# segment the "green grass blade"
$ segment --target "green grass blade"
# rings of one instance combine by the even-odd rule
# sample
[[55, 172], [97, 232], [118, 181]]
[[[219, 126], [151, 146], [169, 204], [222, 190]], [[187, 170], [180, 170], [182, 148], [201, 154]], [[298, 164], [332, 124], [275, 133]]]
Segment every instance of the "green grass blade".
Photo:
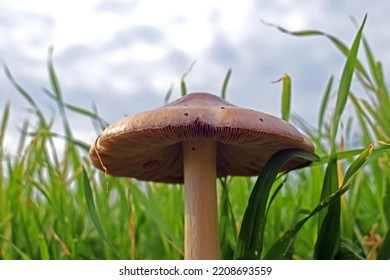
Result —
[[234, 259], [259, 259], [262, 253], [264, 233], [266, 221], [266, 215], [267, 203], [270, 191], [274, 181], [282, 167], [292, 158], [297, 157], [312, 161], [318, 160], [318, 158], [315, 154], [302, 150], [290, 149], [281, 151], [275, 154], [269, 159], [257, 180], [250, 196], [248, 204], [243, 219], [234, 255]]
[[229, 185], [228, 180], [225, 176], [224, 178], [220, 178], [221, 189], [221, 194], [219, 202], [219, 225], [220, 231], [224, 233], [220, 236], [221, 250], [221, 255], [222, 259], [232, 259], [234, 252], [234, 246], [237, 242], [237, 237], [238, 235], [235, 216], [229, 196]]
[[4, 138], [8, 121], [9, 119], [10, 106], [10, 102], [8, 100], [4, 108], [3, 113], [1, 120], [0, 131], [0, 152], [3, 145]]
[[[2, 60], [3, 68], [8, 79], [17, 92], [22, 95], [23, 98], [29, 103], [33, 110], [36, 114], [40, 122], [40, 125], [42, 129], [50, 130], [51, 124], [48, 124], [45, 119], [43, 112], [40, 109], [38, 105], [34, 100], [34, 99], [14, 78], [12, 74], [9, 69], [4, 62]], [[53, 154], [53, 157], [57, 164], [58, 160], [55, 154]], [[54, 144], [50, 139], [48, 144], [54, 147]], [[18, 152], [22, 150], [18, 149]]]
[[355, 68], [357, 60], [357, 56], [361, 39], [364, 26], [366, 21], [366, 17], [365, 17], [361, 26], [355, 38], [351, 48], [348, 54], [347, 60], [344, 67], [338, 91], [335, 110], [331, 128], [331, 140], [334, 147], [337, 132], [341, 117], [345, 107], [349, 93], [353, 75]]
[[184, 78], [182, 79], [180, 85], [181, 83], [181, 96], [185, 96], [187, 93], [187, 88]]
[[169, 102], [169, 100], [173, 92], [174, 88], [174, 83], [171, 83], [166, 94], [164, 98], [164, 105], [167, 105]]
[[[70, 123], [68, 119], [62, 93], [58, 79], [54, 68], [53, 59], [53, 49], [51, 46], [48, 51], [47, 65], [51, 86], [53, 93], [48, 94], [56, 97], [58, 108], [65, 133], [66, 137], [70, 139], [71, 141], [66, 142], [65, 162], [71, 164], [73, 168], [78, 168], [80, 165], [80, 160], [78, 152], [73, 144], [73, 139], [74, 139]], [[67, 169], [71, 165], [65, 165], [63, 173]]]
[[281, 111], [282, 115], [282, 119], [286, 121], [289, 121], [290, 117], [291, 103], [291, 78], [288, 76], [290, 75], [285, 74], [282, 79], [283, 80], [282, 95], [282, 107]]
[[[320, 222], [319, 227], [320, 227], [315, 247], [314, 256], [315, 259], [323, 258], [326, 259], [331, 259], [337, 250], [339, 244], [338, 242], [340, 238], [340, 218], [341, 214], [340, 205], [340, 200], [334, 202], [334, 204], [329, 207], [327, 212], [320, 216]], [[337, 158], [336, 154], [330, 157], [325, 173], [321, 194], [321, 200], [326, 198], [338, 189], [338, 179]], [[332, 228], [332, 231], [328, 230], [326, 227]]]
[[287, 180], [288, 176], [285, 176], [281, 182], [276, 186], [275, 190], [270, 197], [269, 200], [267, 207], [266, 214], [266, 216], [268, 212], [272, 204], [272, 203], [275, 199], [285, 184], [285, 183]]
[[382, 203], [385, 216], [385, 221], [386, 223], [385, 228], [388, 232], [389, 231], [390, 225], [390, 206], [389, 208], [390, 202], [390, 182], [388, 181], [384, 184], [386, 184], [382, 196], [383, 203]]
[[54, 48], [51, 46], [48, 51], [48, 57], [47, 61], [48, 63], [48, 67], [49, 77], [52, 88], [58, 99], [62, 100], [62, 95], [58, 79], [56, 74], [55, 71], [53, 63], [53, 54]]
[[[162, 219], [161, 214], [161, 208], [158, 207], [159, 205], [158, 201], [160, 200], [159, 196], [159, 192], [154, 191], [155, 186], [151, 185], [153, 186], [148, 186], [149, 190], [145, 192], [140, 190], [139, 188], [135, 188], [132, 190], [134, 197], [136, 197], [139, 202], [144, 206], [144, 210], [145, 214], [149, 215], [154, 222], [157, 226], [158, 232], [160, 235], [164, 235], [178, 247], [182, 252], [183, 244], [183, 240], [177, 238], [171, 224], [168, 224], [166, 220]], [[178, 213], [178, 209], [174, 212]]]
[[372, 121], [367, 111], [363, 109], [362, 103], [354, 94], [350, 94], [350, 99], [355, 109], [356, 113], [356, 117], [358, 121], [360, 127], [359, 128], [361, 132], [361, 142], [366, 145], [372, 141], [371, 131], [370, 129], [374, 130], [375, 133], [377, 127]]
[[180, 84], [181, 92], [181, 96], [185, 96], [188, 93], [187, 88], [185, 81], [185, 79], [187, 76], [192, 70], [192, 69], [194, 66], [196, 62], [196, 60], [192, 62], [188, 69], [182, 76]]
[[291, 78], [286, 73], [285, 75], [273, 83], [276, 83], [283, 82], [282, 91], [281, 114], [282, 118], [282, 119], [286, 121], [288, 121], [290, 117], [291, 99]]
[[[74, 139], [74, 138], [72, 139], [64, 135], [53, 132], [52, 131], [49, 135], [54, 138], [62, 139], [66, 141], [70, 144], [76, 148], [77, 147], [83, 149], [83, 150], [88, 152], [90, 149], [90, 144], [84, 142], [80, 140]], [[79, 165], [75, 165], [76, 168]]]
[[45, 88], [43, 88], [43, 92], [49, 97], [59, 104], [59, 106], [62, 106], [67, 109], [82, 116], [88, 117], [92, 120], [102, 122], [106, 126], [109, 124], [103, 120], [99, 115], [86, 109], [64, 102], [59, 99], [57, 95], [53, 94], [52, 92]]
[[94, 200], [92, 191], [87, 174], [84, 167], [82, 173], [83, 177], [84, 193], [88, 210], [92, 221], [99, 234], [104, 241], [111, 247], [116, 256], [119, 256], [117, 251], [108, 238], [104, 231], [99, 218], [96, 208]]
[[30, 256], [22, 251], [22, 250], [18, 248], [19, 247], [5, 237], [0, 233], [0, 240], [2, 240], [2, 242], [5, 242], [9, 244], [15, 251], [16, 252], [20, 255], [23, 260], [31, 260]]
[[[96, 119], [92, 119], [92, 122], [96, 132], [97, 132], [98, 136], [108, 125], [108, 123], [107, 122], [103, 120], [104, 119], [100, 117]], [[97, 116], [99, 116], [98, 110], [96, 105], [93, 101], [92, 106], [92, 112]]]
[[72, 138], [72, 131], [66, 114], [61, 90], [57, 76], [54, 68], [53, 61], [53, 50], [54, 50], [51, 46], [48, 51], [47, 65], [51, 86], [54, 93], [54, 95], [58, 101], [58, 106], [61, 117], [65, 131], [67, 137]]
[[[323, 36], [330, 40], [336, 47], [338, 49], [346, 56], [350, 55], [349, 54], [349, 50], [347, 46], [341, 41], [336, 37], [325, 32], [315, 30], [291, 31], [277, 25], [263, 21], [263, 23], [269, 26], [277, 28], [280, 31], [286, 34], [288, 34], [294, 36], [302, 37], [313, 36]], [[369, 75], [368, 74], [362, 64], [358, 61], [357, 61], [356, 65], [355, 65], [358, 72], [368, 81], [370, 81]], [[366, 18], [367, 17], [365, 17], [364, 22]]]
[[221, 97], [222, 99], [226, 99], [226, 95], [228, 83], [230, 79], [232, 71], [231, 67], [227, 72], [225, 78], [223, 82], [221, 93]]
[[307, 221], [316, 214], [327, 207], [331, 204], [339, 199], [350, 187], [350, 185], [345, 185], [334, 193], [329, 196], [322, 201], [305, 217], [293, 225], [288, 231], [284, 233], [282, 237], [275, 242], [265, 256], [264, 259], [284, 259], [295, 237], [298, 232]]
[[[335, 203], [330, 206], [326, 215], [321, 224], [314, 252], [314, 259], [333, 259], [338, 250], [340, 239], [340, 205], [339, 201], [335, 201]], [[347, 170], [343, 180], [342, 187], [350, 184], [350, 181], [355, 174], [362, 168], [371, 154], [373, 149], [373, 145], [369, 145], [352, 163]], [[328, 166], [332, 164], [332, 167], [327, 169], [332, 174], [326, 174], [325, 177], [326, 184], [328, 184], [330, 190], [337, 189], [338, 184], [337, 171], [337, 165], [335, 161], [331, 161]], [[331, 187], [329, 184], [335, 184], [336, 188]]]
[[348, 184], [351, 180], [354, 175], [361, 169], [371, 155], [373, 150], [373, 145], [371, 144], [358, 156], [356, 160], [354, 160], [347, 170], [344, 176], [343, 183], [343, 185]]
[[342, 239], [340, 243], [340, 251], [339, 253], [340, 259], [347, 260], [365, 260], [363, 251], [360, 246], [359, 246], [352, 241], [350, 240], [346, 240]]
[[[331, 148], [329, 161], [326, 170], [321, 193], [321, 201], [332, 193], [336, 191], [338, 187], [337, 151], [336, 142], [336, 138], [342, 114], [345, 108], [356, 63], [358, 51], [366, 18], [365, 17], [361, 26], [355, 37], [354, 41], [348, 55], [343, 71], [338, 91], [335, 110], [331, 124], [331, 133], [330, 140]], [[340, 217], [341, 215], [340, 202], [335, 202], [328, 208], [328, 212], [320, 218], [320, 227], [314, 253], [315, 258], [330, 259], [334, 257], [334, 255], [338, 249], [340, 238]]]
[[42, 234], [39, 234], [37, 240], [38, 238], [38, 242], [41, 258], [41, 260], [50, 260], [50, 255], [46, 240]]
[[333, 83], [334, 78], [331, 76], [326, 87], [326, 89], [323, 95], [323, 96], [320, 107], [318, 122], [318, 130], [321, 136], [324, 120], [325, 113], [329, 102], [329, 97], [332, 89]]
[[[390, 225], [390, 206], [389, 208], [390, 202], [390, 182], [388, 177], [386, 177], [384, 184], [385, 184], [381, 194], [382, 202], [383, 215], [382, 222], [382, 226], [383, 230], [385, 233], [383, 242], [378, 251], [378, 259], [383, 260], [390, 260], [390, 229], [389, 231]], [[388, 145], [387, 142], [386, 145]]]
[[340, 225], [341, 213], [340, 197], [338, 197], [337, 201], [333, 202], [335, 203], [329, 207], [327, 212], [320, 226], [319, 232], [317, 237], [317, 241], [315, 245], [314, 254], [314, 259], [318, 259], [325, 260], [334, 259], [335, 255], [339, 249], [340, 241]]
[[338, 180], [337, 159], [337, 153], [336, 153], [329, 155], [329, 158], [325, 172], [321, 194], [321, 199], [323, 199], [329, 195], [337, 189], [338, 185]]
[[384, 240], [381, 247], [379, 248], [378, 255], [378, 259], [381, 260], [389, 260], [390, 258], [390, 230], [388, 230], [384, 238]]
[[[339, 160], [348, 159], [358, 155], [362, 153], [365, 149], [351, 149], [351, 150], [340, 152], [337, 153], [337, 159]], [[375, 148], [372, 152], [372, 157], [378, 158], [379, 157], [383, 155], [383, 153], [387, 153], [390, 152], [390, 147], [387, 145], [382, 145], [380, 146]], [[311, 166], [322, 165], [326, 163], [329, 162], [331, 156], [327, 155], [322, 155], [320, 156], [321, 160], [317, 162], [313, 162]]]
[[[362, 38], [364, 48], [368, 63], [371, 74], [374, 78], [376, 78], [378, 77], [376, 64], [374, 56], [370, 47], [366, 39], [363, 36], [363, 40]], [[377, 86], [379, 84], [377, 80], [376, 81]]]
[[[367, 40], [363, 36], [362, 40], [369, 67], [370, 72], [374, 79], [377, 89], [377, 91], [387, 92], [384, 96], [388, 103], [389, 99], [388, 93], [387, 90], [386, 83], [383, 78], [383, 73], [381, 68], [381, 64], [380, 62], [376, 62], [374, 55], [369, 45]], [[372, 83], [367, 84], [363, 80], [363, 85], [367, 88], [371, 90], [375, 90], [372, 85]], [[381, 95], [380, 92], [379, 93], [378, 95]]]
[[39, 108], [39, 107], [32, 97], [14, 78], [11, 72], [3, 60], [2, 62], [4, 71], [8, 79], [12, 85], [25, 99], [30, 105], [38, 116], [42, 124], [46, 123], [42, 112]]

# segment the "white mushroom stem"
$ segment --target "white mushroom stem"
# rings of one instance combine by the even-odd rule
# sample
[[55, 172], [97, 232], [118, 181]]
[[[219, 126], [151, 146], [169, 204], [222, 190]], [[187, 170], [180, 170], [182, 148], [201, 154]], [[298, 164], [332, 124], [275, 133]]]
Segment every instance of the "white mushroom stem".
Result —
[[216, 142], [205, 139], [199, 139], [197, 140], [188, 140], [183, 143], [184, 165], [185, 203], [185, 259], [220, 259], [220, 255], [218, 227], [217, 201], [216, 188]]

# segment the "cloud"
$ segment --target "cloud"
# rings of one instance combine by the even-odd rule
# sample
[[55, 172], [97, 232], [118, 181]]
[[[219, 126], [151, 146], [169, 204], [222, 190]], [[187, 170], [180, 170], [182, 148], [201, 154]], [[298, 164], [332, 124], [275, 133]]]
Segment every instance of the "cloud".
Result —
[[111, 13], [116, 15], [121, 14], [126, 14], [130, 12], [136, 7], [137, 7], [140, 1], [130, 1], [110, 0], [100, 0], [93, 8], [93, 10], [98, 13]]
[[163, 36], [162, 31], [158, 28], [148, 25], [141, 25], [136, 27], [126, 28], [122, 29], [115, 34], [111, 44], [115, 46], [128, 46], [136, 42], [143, 42], [149, 44], [157, 44], [162, 42]]

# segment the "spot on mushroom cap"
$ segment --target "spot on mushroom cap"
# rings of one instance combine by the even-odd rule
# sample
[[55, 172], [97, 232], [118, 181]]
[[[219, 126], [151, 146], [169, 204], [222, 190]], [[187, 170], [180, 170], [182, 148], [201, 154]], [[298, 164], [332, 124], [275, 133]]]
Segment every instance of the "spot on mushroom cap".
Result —
[[[115, 122], [106, 128], [91, 148], [89, 155], [92, 164], [98, 168], [114, 176], [132, 177], [142, 180], [171, 183], [180, 183], [184, 182], [183, 173], [183, 162], [182, 141], [199, 138], [212, 140], [217, 142], [217, 176], [221, 177], [229, 175], [248, 176], [257, 176], [266, 162], [275, 152], [284, 149], [293, 148], [314, 151], [314, 146], [308, 139], [289, 123], [268, 114], [235, 106], [217, 96], [206, 93], [191, 93], [161, 108], [132, 115]], [[309, 163], [305, 160], [295, 159], [286, 164], [285, 169], [291, 169]]]

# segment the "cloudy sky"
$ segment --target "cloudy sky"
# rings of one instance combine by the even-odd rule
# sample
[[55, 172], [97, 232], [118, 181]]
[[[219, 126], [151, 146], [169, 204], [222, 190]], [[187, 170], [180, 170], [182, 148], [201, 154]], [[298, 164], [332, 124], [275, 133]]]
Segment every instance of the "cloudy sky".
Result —
[[[1, 0], [0, 5], [0, 55], [12, 72], [16, 80], [26, 88], [49, 115], [56, 115], [55, 106], [42, 92], [41, 87], [48, 87], [46, 62], [48, 46], [54, 46], [54, 61], [66, 102], [87, 108], [95, 103], [102, 117], [109, 122], [130, 114], [161, 106], [166, 92], [173, 82], [174, 88], [172, 99], [179, 97], [180, 79], [194, 61], [195, 65], [186, 79], [188, 90], [219, 93], [225, 74], [230, 67], [233, 71], [228, 90], [228, 100], [237, 105], [267, 112], [279, 116], [281, 84], [273, 83], [286, 73], [291, 76], [293, 83], [292, 111], [315, 125], [320, 98], [330, 75], [340, 76], [344, 58], [325, 38], [318, 37], [304, 38], [291, 37], [263, 24], [262, 20], [280, 25], [290, 30], [317, 29], [336, 35], [350, 45], [356, 32], [356, 27], [351, 20], [351, 15], [360, 23], [368, 13], [365, 33], [378, 59], [383, 61], [386, 73], [390, 62], [390, 20], [388, 13], [390, 6], [387, 0], [366, 1], [360, 0], [328, 0], [320, 1], [304, 0], [244, 1], [190, 0], [184, 1], [166, 0], [162, 1], [154, 0], [76, 0], [59, 1], [47, 0]], [[27, 104], [11, 87], [4, 74], [0, 72], [0, 105], [2, 109], [6, 100], [11, 100], [11, 125], [7, 141], [11, 142], [12, 130], [16, 131], [26, 113]], [[81, 139], [90, 142], [96, 137], [89, 120], [72, 119], [75, 131]]]

